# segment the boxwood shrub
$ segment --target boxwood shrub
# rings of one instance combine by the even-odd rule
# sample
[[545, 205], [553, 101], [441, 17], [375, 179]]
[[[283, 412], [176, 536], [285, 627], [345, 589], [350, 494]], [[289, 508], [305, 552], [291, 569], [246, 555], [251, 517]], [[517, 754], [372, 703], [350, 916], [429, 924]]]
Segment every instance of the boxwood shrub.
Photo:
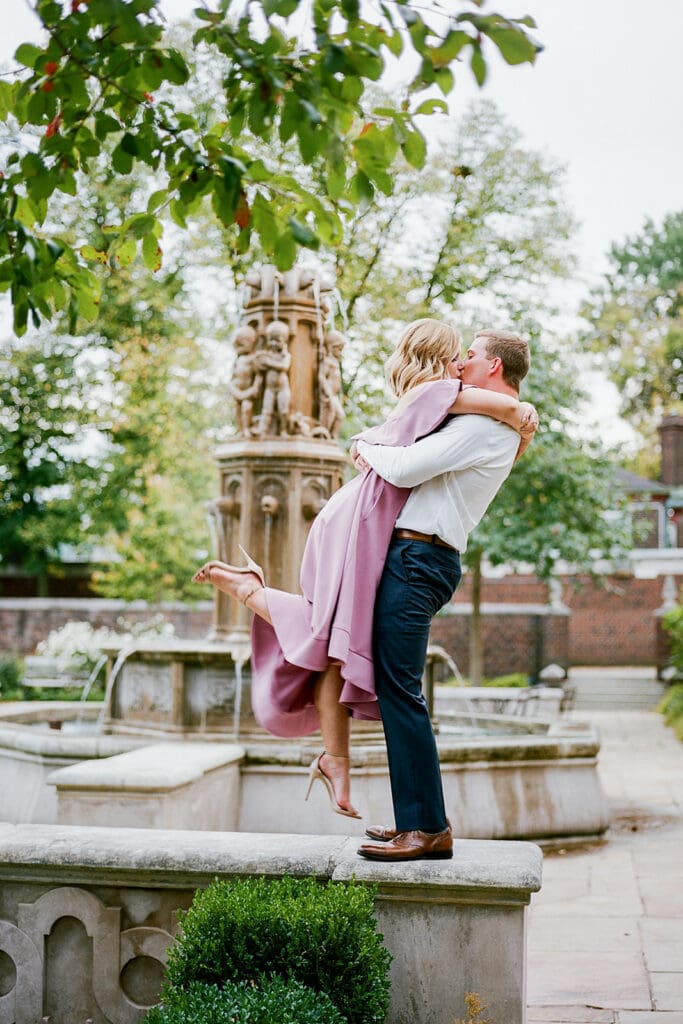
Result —
[[169, 953], [167, 976], [172, 989], [186, 989], [193, 981], [221, 986], [228, 982], [248, 981], [266, 974], [299, 981], [316, 992], [326, 993], [350, 1024], [382, 1024], [386, 1017], [389, 993], [388, 970], [391, 958], [377, 933], [373, 907], [374, 889], [354, 882], [320, 884], [314, 878], [300, 879], [288, 877], [271, 881], [252, 878], [216, 882], [197, 893], [190, 909], [181, 916], [181, 933]]
[[144, 1017], [145, 1024], [347, 1024], [326, 993], [316, 992], [294, 980], [275, 977], [261, 979], [257, 982], [228, 983], [222, 987], [194, 981], [186, 989], [168, 988], [164, 991], [163, 1005], [154, 1008]]

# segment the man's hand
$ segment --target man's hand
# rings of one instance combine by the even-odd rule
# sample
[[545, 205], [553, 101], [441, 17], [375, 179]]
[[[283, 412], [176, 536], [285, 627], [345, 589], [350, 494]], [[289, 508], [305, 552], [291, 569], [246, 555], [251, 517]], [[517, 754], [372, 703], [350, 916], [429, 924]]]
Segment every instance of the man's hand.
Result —
[[365, 472], [372, 468], [369, 464], [358, 451], [356, 442], [353, 440], [349, 453], [352, 461], [354, 465], [359, 472]]
[[536, 409], [532, 404], [525, 402], [520, 402], [520, 410], [522, 414], [522, 418], [519, 430], [520, 435], [524, 438], [531, 439], [538, 428], [539, 424], [539, 418]]

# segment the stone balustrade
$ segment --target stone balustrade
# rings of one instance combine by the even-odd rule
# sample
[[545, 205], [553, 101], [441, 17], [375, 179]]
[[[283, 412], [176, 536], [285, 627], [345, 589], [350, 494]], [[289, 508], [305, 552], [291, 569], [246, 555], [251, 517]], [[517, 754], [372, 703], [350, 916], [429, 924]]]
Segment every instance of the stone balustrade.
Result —
[[526, 842], [457, 840], [453, 861], [386, 864], [367, 862], [356, 856], [357, 837], [288, 835], [0, 824], [0, 1024], [135, 1024], [158, 999], [166, 952], [177, 930], [177, 911], [189, 907], [196, 889], [218, 878], [289, 875], [377, 884], [376, 913], [380, 932], [392, 956], [389, 1024], [448, 1024], [465, 1015], [465, 993], [476, 992], [487, 1005], [487, 1015], [496, 1024], [522, 1024], [525, 1020], [525, 913], [531, 894], [540, 888], [542, 859], [539, 847]]

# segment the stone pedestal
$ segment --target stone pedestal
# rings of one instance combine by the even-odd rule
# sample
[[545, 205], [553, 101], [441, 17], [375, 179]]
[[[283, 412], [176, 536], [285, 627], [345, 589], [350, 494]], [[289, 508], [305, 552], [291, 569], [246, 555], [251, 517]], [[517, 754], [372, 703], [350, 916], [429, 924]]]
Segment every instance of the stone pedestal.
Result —
[[246, 642], [219, 643], [174, 639], [138, 644], [115, 669], [112, 664], [119, 651], [106, 650], [110, 657], [104, 725], [107, 732], [143, 735], [220, 735], [224, 737], [259, 731], [251, 710], [251, 674], [248, 666], [249, 648]]
[[[298, 437], [275, 437], [263, 439], [236, 438], [220, 446], [215, 454], [219, 472], [219, 498], [210, 504], [217, 537], [218, 559], [242, 566], [245, 561], [238, 547], [242, 546], [263, 569], [269, 586], [299, 593], [299, 573], [304, 547], [312, 521], [332, 494], [343, 484], [348, 459], [336, 443], [321, 439]], [[213, 629], [210, 639], [216, 641], [247, 636], [251, 613], [226, 595], [216, 591]]]

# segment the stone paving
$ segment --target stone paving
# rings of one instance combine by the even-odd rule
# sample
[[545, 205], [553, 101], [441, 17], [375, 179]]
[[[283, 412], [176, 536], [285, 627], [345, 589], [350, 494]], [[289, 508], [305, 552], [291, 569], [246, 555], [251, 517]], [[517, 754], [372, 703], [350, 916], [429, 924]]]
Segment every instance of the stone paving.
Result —
[[644, 711], [577, 711], [571, 717], [592, 722], [601, 732], [600, 776], [612, 810], [612, 827], [605, 842], [545, 851], [543, 888], [532, 900], [529, 921], [527, 1004], [529, 1024], [683, 1024], [683, 746], [655, 712]]

